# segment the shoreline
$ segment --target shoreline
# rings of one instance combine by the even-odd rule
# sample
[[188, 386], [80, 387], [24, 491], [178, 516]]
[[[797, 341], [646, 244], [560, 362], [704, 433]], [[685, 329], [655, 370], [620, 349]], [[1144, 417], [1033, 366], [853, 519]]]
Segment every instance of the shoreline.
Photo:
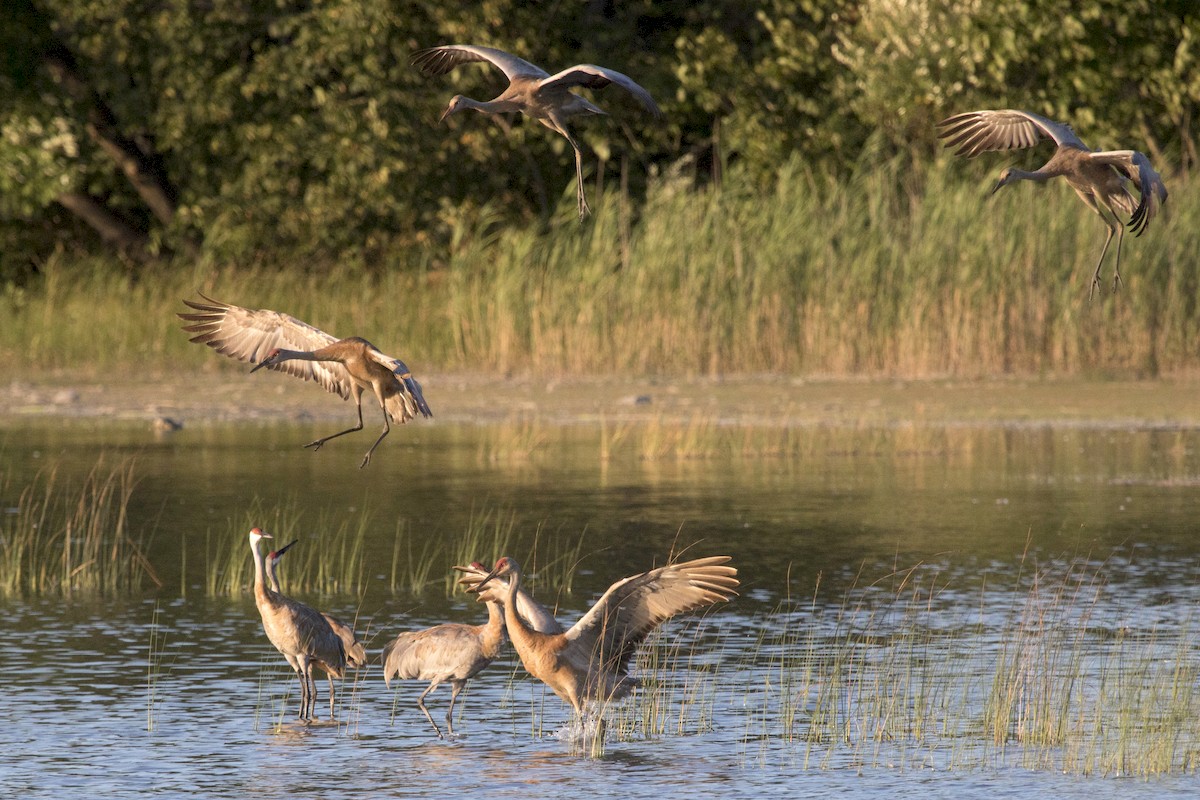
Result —
[[[1200, 379], [1115, 380], [1083, 379], [999, 379], [859, 380], [753, 376], [723, 378], [623, 377], [561, 378], [503, 377], [480, 374], [439, 374], [420, 378], [436, 423], [495, 424], [516, 420], [562, 425], [649, 421], [685, 423], [699, 418], [722, 424], [770, 427], [931, 425], [1066, 426], [1200, 428]], [[223, 371], [212, 375], [160, 376], [101, 381], [61, 374], [18, 378], [0, 385], [0, 425], [8, 427], [35, 420], [88, 420], [155, 421], [167, 417], [187, 425], [352, 418], [353, 406], [313, 384], [306, 386], [290, 376], [270, 374], [252, 377]], [[373, 413], [374, 400], [364, 396], [364, 421]]]

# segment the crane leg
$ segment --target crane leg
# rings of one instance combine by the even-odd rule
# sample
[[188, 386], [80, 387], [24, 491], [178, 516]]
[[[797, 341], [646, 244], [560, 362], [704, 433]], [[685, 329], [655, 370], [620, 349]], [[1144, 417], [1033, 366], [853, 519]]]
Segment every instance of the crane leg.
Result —
[[308, 718], [307, 714], [308, 704], [308, 687], [303, 668], [297, 667], [296, 672], [300, 682], [300, 703], [298, 717], [298, 721], [306, 721]]
[[581, 221], [590, 213], [590, 208], [586, 200], [582, 167], [582, 152], [572, 137], [568, 137], [568, 141], [574, 149], [575, 155], [577, 178], [577, 194], [578, 214]]
[[452, 685], [452, 693], [446, 719], [446, 723], [449, 736], [453, 737], [454, 735], [452, 724], [455, 703], [459, 694], [465, 686], [465, 682], [454, 682]]
[[1107, 237], [1098, 260], [1089, 292], [1089, 300], [1093, 298], [1094, 293], [1100, 282], [1100, 276], [1104, 257], [1114, 234], [1113, 228], [1109, 226], [1106, 219], [1107, 233]]
[[1117, 239], [1116, 262], [1114, 270], [1113, 292], [1115, 293], [1123, 283], [1119, 271], [1124, 230], [1124, 225], [1118, 226]]
[[331, 721], [335, 719], [335, 690], [333, 676], [327, 673], [327, 677], [329, 685], [329, 701], [330, 719]]
[[424, 698], [438, 686], [438, 682], [435, 681], [419, 696], [417, 704], [420, 709], [434, 729], [439, 739], [443, 737], [442, 733], [432, 718], [427, 708], [424, 703]]
[[[378, 438], [365, 454], [360, 466], [360, 470], [369, 464], [373, 452], [386, 435], [390, 432], [390, 423], [386, 409], [383, 409], [384, 423], [384, 427]], [[361, 426], [361, 409], [360, 411], [360, 428]]]
[[318, 450], [328, 441], [346, 434], [362, 430], [363, 428], [363, 421], [361, 403], [358, 406], [358, 421], [356, 426], [316, 440], [304, 445], [305, 448], [311, 448], [315, 451]]

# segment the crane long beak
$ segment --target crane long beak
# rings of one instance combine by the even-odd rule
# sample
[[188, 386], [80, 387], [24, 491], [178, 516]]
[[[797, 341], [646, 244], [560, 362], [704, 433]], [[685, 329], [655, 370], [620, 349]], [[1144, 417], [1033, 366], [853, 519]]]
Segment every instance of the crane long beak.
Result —
[[264, 360], [255, 365], [250, 371], [251, 374], [264, 367], [269, 366], [268, 361]]
[[500, 570], [497, 568], [488, 573], [487, 575], [474, 586], [466, 590], [470, 593], [479, 593], [483, 586], [485, 585], [497, 576]]
[[285, 546], [276, 551], [276, 557], [281, 556], [294, 545], [298, 543], [299, 539], [296, 539], [291, 542]]

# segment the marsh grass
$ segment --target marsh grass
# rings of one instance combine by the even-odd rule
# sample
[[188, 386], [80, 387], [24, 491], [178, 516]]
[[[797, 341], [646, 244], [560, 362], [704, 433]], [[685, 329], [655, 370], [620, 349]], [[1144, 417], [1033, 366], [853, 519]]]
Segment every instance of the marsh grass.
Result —
[[[252, 527], [259, 527], [273, 536], [269, 548], [276, 549], [297, 538], [300, 542], [286, 554], [278, 572], [284, 592], [300, 595], [363, 595], [369, 578], [367, 543], [375, 523], [368, 507], [335, 514], [322, 511], [312, 523], [304, 522], [296, 502], [269, 505], [255, 497], [241, 516], [231, 520], [227, 530], [205, 534], [205, 586], [208, 596], [227, 596], [248, 592], [253, 582], [253, 564], [245, 536]], [[543, 523], [526, 524], [513, 509], [484, 505], [471, 511], [466, 527], [447, 531], [416, 527], [410, 520], [397, 520], [392, 538], [388, 585], [391, 591], [419, 596], [433, 587], [440, 587], [447, 595], [460, 591], [452, 566], [478, 560], [489, 562], [507, 553], [528, 564], [530, 587], [546, 592], [569, 593], [586, 541], [586, 530], [574, 537], [559, 531], [548, 536]]]
[[13, 485], [10, 477], [0, 478], [0, 494], [17, 497], [13, 511], [0, 517], [0, 595], [89, 593], [107, 595], [137, 591], [149, 584], [163, 586], [147, 555], [151, 532], [131, 529], [128, 509], [137, 484], [134, 459], [124, 459], [111, 466], [103, 455], [82, 479], [67, 476], [56, 463], [41, 469], [24, 488]]
[[[1153, 626], [1138, 634], [1110, 613], [1116, 601], [1105, 593], [1104, 564], [1074, 560], [1033, 566], [1022, 572], [1013, 591], [984, 590], [972, 620], [969, 599], [953, 592], [935, 568], [920, 566], [847, 592], [840, 606], [784, 604], [755, 627], [763, 633], [741, 660], [739, 669], [758, 678], [744, 689], [746, 760], [766, 763], [778, 747], [807, 767], [920, 765], [942, 769], [975, 768], [983, 764], [1009, 764], [1081, 774], [1152, 775], [1195, 772], [1200, 744], [1196, 689], [1198, 670], [1190, 656], [1196, 645], [1190, 620], [1180, 626]], [[991, 602], [992, 593], [1017, 600], [1006, 607]]]
[[157, 717], [158, 709], [163, 699], [161, 681], [163, 674], [163, 660], [166, 648], [167, 636], [161, 625], [161, 606], [156, 600], [149, 628], [149, 641], [147, 649], [147, 704], [146, 731], [153, 732], [157, 727]]
[[[134, 282], [121, 264], [56, 255], [40, 266], [41, 282], [29, 289], [7, 286], [1, 299], [0, 358], [16, 373], [60, 369], [81, 375], [160, 370], [234, 371], [237, 367], [161, 328], [197, 289], [237, 304], [282, 310], [338, 335], [365, 334], [386, 351], [400, 350], [417, 374], [456, 370], [553, 375], [670, 374], [688, 376], [795, 374], [831, 376], [1144, 375], [1193, 372], [1200, 352], [1200, 275], [1194, 267], [1200, 236], [1200, 178], [1170, 178], [1171, 198], [1145, 235], [1125, 242], [1125, 287], [1088, 302], [1089, 277], [1104, 234], [1099, 221], [1062, 186], [1016, 186], [987, 199], [990, 171], [947, 159], [916, 173], [900, 163], [875, 165], [841, 182], [810, 172], [798, 161], [783, 166], [775, 186], [767, 188], [734, 170], [722, 186], [698, 191], [685, 181], [665, 176], [650, 187], [636, 227], [626, 231], [615, 214], [598, 213], [585, 225], [491, 231], [484, 221], [464, 219], [446, 252], [413, 252], [411, 268], [352, 273], [330, 282], [333, 265], [313, 265], [306, 271], [279, 267], [266, 252], [258, 265], [171, 264]], [[536, 435], [528, 430], [500, 450], [507, 458], [536, 447]], [[405, 314], [393, 310], [398, 295], [407, 298]]]

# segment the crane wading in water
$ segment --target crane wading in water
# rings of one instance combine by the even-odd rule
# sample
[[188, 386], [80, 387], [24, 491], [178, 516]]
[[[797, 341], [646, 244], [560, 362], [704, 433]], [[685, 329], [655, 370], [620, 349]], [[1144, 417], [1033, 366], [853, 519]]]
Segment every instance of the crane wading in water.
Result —
[[[1135, 235], [1139, 237], [1168, 195], [1165, 185], [1144, 154], [1134, 150], [1092, 151], [1082, 142], [1070, 127], [1029, 112], [1017, 110], [981, 110], [954, 115], [938, 124], [948, 147], [957, 147], [956, 154], [973, 157], [982, 152], [1031, 147], [1047, 136], [1058, 146], [1049, 161], [1036, 171], [1030, 172], [1014, 168], [1005, 169], [992, 192], [1018, 180], [1044, 181], [1062, 176], [1085, 203], [1100, 216], [1107, 229], [1107, 236], [1095, 269], [1089, 293], [1090, 298], [1099, 284], [1103, 260], [1114, 234], [1118, 240], [1113, 287], [1115, 292], [1122, 281], [1119, 272], [1121, 248], [1125, 227], [1121, 214], [1125, 215]], [[1136, 197], [1126, 186], [1127, 179], [1138, 191]]]
[[[309, 606], [278, 593], [266, 585], [264, 557], [257, 543], [262, 539], [271, 539], [271, 535], [256, 527], [249, 532], [249, 542], [255, 565], [254, 593], [256, 605], [267, 637], [298, 675], [301, 686], [301, 704], [298, 719], [306, 722], [315, 719], [315, 687], [312, 676], [312, 668], [319, 663], [328, 674], [341, 678], [346, 664], [346, 656], [342, 642], [321, 614]], [[331, 680], [331, 711], [334, 703], [333, 685]]]
[[577, 204], [580, 221], [590, 212], [583, 186], [582, 152], [568, 125], [570, 118], [584, 114], [607, 115], [601, 108], [569, 90], [578, 87], [597, 89], [614, 84], [626, 90], [656, 118], [662, 117], [661, 112], [648, 91], [624, 74], [614, 70], [589, 64], [578, 64], [551, 75], [538, 66], [501, 50], [482, 46], [457, 44], [440, 46], [416, 51], [410, 61], [426, 76], [435, 77], [446, 74], [462, 63], [488, 62], [502, 71], [509, 80], [507, 88], [491, 101], [478, 101], [458, 94], [453, 97], [439, 119], [439, 123], [458, 111], [468, 108], [491, 114], [518, 112], [525, 114], [565, 138], [574, 151], [577, 177]]
[[509, 582], [504, 604], [505, 626], [525, 669], [573, 707], [578, 719], [583, 717], [587, 700], [604, 702], [626, 696], [637, 684], [637, 679], [629, 675], [629, 665], [639, 645], [654, 628], [678, 614], [732, 598], [739, 583], [728, 556], [714, 556], [665, 566], [615, 582], [585, 615], [568, 630], [561, 633], [542, 633], [530, 627], [516, 611], [522, 575], [519, 563], [508, 557], [500, 558], [493, 569], [472, 590], [481, 593], [492, 579], [507, 578]]
[[[352, 627], [325, 612], [319, 612], [342, 642], [347, 666], [356, 670], [367, 664], [366, 648], [358, 639]], [[272, 590], [278, 594], [282, 594], [276, 571], [277, 566], [285, 553], [300, 540], [294, 540], [278, 550], [269, 552], [265, 560], [266, 576]], [[318, 661], [316, 665], [326, 673], [330, 690], [329, 699], [331, 719], [334, 715], [335, 699], [335, 690], [333, 680], [336, 673], [323, 662]]]
[[199, 313], [178, 313], [179, 318], [192, 323], [182, 330], [195, 334], [189, 341], [207, 345], [222, 354], [241, 361], [257, 364], [251, 372], [265, 367], [316, 382], [328, 391], [355, 401], [358, 418], [356, 426], [308, 443], [304, 447], [319, 450], [327, 441], [363, 429], [362, 394], [368, 390], [373, 393], [383, 414], [384, 429], [363, 457], [360, 468], [368, 464], [375, 449], [390, 431], [390, 423], [403, 424], [419, 415], [432, 416], [419, 384], [401, 360], [384, 354], [368, 341], [359, 337], [339, 339], [284, 313], [263, 309], [255, 310], [217, 301], [200, 294], [203, 302], [184, 300], [185, 304]]
[[428, 680], [430, 684], [419, 696], [417, 705], [433, 727], [439, 739], [444, 737], [424, 703], [425, 697], [443, 682], [451, 682], [452, 694], [446, 716], [447, 733], [453, 737], [453, 710], [458, 696], [469, 680], [490, 664], [499, 653], [504, 641], [505, 629], [502, 611], [498, 602], [487, 601], [488, 623], [476, 626], [457, 623], [447, 623], [419, 631], [402, 633], [385, 646], [382, 654], [385, 684], [389, 687], [391, 678]]

